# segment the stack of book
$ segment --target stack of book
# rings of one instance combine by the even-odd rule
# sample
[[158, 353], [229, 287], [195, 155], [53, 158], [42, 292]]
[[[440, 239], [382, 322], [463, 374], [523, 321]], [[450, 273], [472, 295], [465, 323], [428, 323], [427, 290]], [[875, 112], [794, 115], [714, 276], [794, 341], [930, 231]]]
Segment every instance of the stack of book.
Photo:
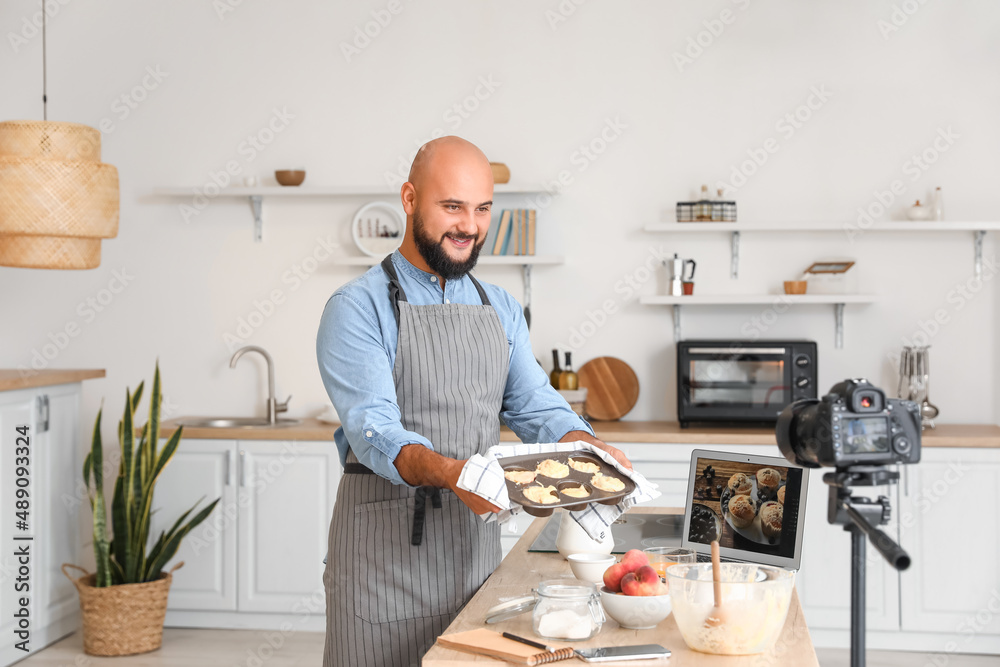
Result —
[[482, 253], [486, 255], [535, 255], [535, 241], [536, 209], [504, 209], [490, 227]]

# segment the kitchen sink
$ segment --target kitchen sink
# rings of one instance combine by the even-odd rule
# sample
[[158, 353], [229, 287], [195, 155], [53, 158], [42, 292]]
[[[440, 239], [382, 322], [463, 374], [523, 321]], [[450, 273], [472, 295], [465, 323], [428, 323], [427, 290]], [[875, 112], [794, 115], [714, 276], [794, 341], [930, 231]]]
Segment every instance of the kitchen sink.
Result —
[[275, 424], [270, 424], [266, 417], [192, 417], [179, 419], [177, 425], [196, 428], [276, 428], [292, 426], [301, 424], [303, 420], [293, 419], [277, 419]]

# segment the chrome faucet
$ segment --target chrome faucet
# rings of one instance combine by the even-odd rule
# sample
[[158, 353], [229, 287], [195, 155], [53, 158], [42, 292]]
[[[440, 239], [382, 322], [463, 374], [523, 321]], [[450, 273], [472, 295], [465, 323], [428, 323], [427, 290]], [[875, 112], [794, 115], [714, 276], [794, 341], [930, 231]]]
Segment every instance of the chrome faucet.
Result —
[[230, 368], [234, 368], [238, 360], [247, 352], [256, 352], [262, 355], [267, 364], [268, 384], [267, 414], [268, 424], [273, 425], [277, 422], [277, 414], [287, 411], [291, 395], [282, 403], [277, 403], [275, 395], [275, 381], [274, 366], [272, 358], [264, 349], [258, 346], [245, 346], [235, 352], [230, 361]]

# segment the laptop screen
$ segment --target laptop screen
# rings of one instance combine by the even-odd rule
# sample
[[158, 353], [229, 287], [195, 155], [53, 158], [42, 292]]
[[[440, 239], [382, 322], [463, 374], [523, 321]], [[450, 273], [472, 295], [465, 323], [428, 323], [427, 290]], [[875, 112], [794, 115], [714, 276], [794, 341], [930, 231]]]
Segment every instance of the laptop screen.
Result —
[[696, 450], [692, 455], [691, 470], [689, 476], [683, 541], [685, 545], [701, 553], [709, 553], [711, 541], [718, 539], [723, 557], [798, 569], [800, 557], [808, 471], [792, 464], [782, 458]]

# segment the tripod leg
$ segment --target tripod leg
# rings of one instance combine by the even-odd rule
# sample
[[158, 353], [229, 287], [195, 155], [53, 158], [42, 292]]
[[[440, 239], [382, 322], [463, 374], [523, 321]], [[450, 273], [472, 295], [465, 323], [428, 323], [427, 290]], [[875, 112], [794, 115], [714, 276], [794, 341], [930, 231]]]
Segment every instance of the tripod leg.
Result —
[[865, 667], [865, 644], [866, 622], [865, 618], [866, 606], [865, 598], [866, 588], [866, 562], [866, 535], [858, 528], [852, 524], [847, 527], [851, 534], [852, 552], [851, 568], [852, 572], [851, 597], [851, 667]]

